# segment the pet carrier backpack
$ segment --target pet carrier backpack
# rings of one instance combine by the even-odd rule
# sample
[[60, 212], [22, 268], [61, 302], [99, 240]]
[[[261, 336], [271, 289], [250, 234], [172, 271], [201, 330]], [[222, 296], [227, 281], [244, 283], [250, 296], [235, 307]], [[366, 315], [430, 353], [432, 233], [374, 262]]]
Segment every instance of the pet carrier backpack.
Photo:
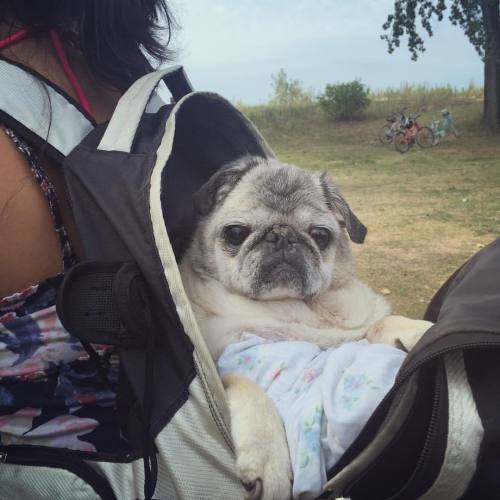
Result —
[[[246, 154], [272, 158], [273, 153], [251, 123], [228, 102], [216, 94], [193, 92], [180, 66], [151, 73], [134, 83], [121, 99], [109, 123], [97, 126], [47, 82], [43, 83], [52, 108], [52, 126], [49, 131], [40, 119], [46, 104], [42, 94], [27, 104], [24, 96], [33, 94], [33, 78], [18, 66], [0, 60], [2, 120], [34, 145], [43, 146], [52, 159], [62, 163], [73, 212], [83, 244], [85, 260], [68, 273], [59, 291], [58, 312], [66, 328], [87, 345], [95, 343], [115, 345], [120, 357], [120, 379], [117, 404], [121, 426], [130, 446], [126, 453], [105, 455], [58, 448], [8, 445], [0, 446], [0, 496], [1, 500], [70, 498], [81, 499], [238, 499], [245, 495], [236, 473], [228, 412], [223, 389], [184, 292], [177, 265], [194, 224], [192, 196], [219, 167]], [[359, 436], [330, 473], [323, 498], [382, 499], [495, 498], [500, 490], [500, 455], [495, 444], [500, 439], [496, 395], [500, 372], [496, 348], [500, 343], [500, 240], [484, 249], [459, 270], [438, 293], [427, 310], [427, 319], [437, 322], [410, 353], [395, 384]], [[155, 90], [163, 79], [176, 102], [160, 106]]]
[[[227, 499], [243, 498], [244, 489], [237, 478], [222, 385], [194, 320], [182, 287], [167, 229], [180, 228], [175, 238], [179, 246], [188, 237], [191, 194], [222, 164], [248, 153], [263, 156], [272, 154], [252, 125], [229, 103], [215, 94], [193, 93], [181, 67], [154, 73], [136, 82], [121, 100], [109, 125], [97, 126], [81, 108], [49, 83], [16, 64], [0, 60], [0, 106], [2, 122], [58, 163], [64, 162], [65, 177], [77, 225], [84, 244], [85, 261], [69, 273], [61, 289], [58, 311], [66, 327], [83, 341], [114, 344], [119, 349], [121, 372], [118, 405], [122, 431], [129, 441], [129, 451], [116, 456], [82, 452], [58, 448], [5, 445], [0, 447], [0, 496], [1, 500], [73, 498], [134, 499], [148, 497], [160, 498]], [[159, 107], [160, 99], [154, 91], [163, 77], [177, 103]], [[52, 120], [50, 126], [45, 118], [49, 106]]]

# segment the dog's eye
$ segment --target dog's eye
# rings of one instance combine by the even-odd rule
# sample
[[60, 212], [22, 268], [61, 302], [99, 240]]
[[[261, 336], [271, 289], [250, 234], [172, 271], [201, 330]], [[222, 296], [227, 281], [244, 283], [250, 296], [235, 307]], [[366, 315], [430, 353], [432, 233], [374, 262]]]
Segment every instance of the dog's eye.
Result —
[[250, 232], [249, 228], [241, 225], [232, 225], [224, 227], [224, 238], [230, 245], [237, 246], [241, 245], [248, 236]]
[[324, 250], [329, 245], [331, 238], [331, 234], [327, 229], [320, 227], [314, 227], [310, 229], [310, 235], [314, 240], [320, 249], [320, 250]]

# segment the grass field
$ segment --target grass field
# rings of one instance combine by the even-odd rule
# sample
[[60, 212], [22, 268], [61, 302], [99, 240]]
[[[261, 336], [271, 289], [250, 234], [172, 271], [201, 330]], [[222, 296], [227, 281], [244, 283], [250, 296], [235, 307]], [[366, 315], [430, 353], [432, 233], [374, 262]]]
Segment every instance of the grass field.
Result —
[[[365, 245], [354, 245], [358, 274], [376, 290], [386, 292], [396, 312], [414, 317], [421, 317], [429, 300], [447, 277], [469, 257], [500, 234], [500, 137], [490, 135], [480, 128], [481, 104], [477, 101], [451, 107], [461, 137], [446, 138], [436, 147], [426, 150], [415, 147], [405, 154], [400, 154], [391, 147], [382, 145], [377, 138], [377, 131], [384, 123], [383, 117], [370, 114], [365, 120], [347, 123], [328, 122], [313, 111], [308, 120], [306, 111], [298, 122], [276, 127], [262, 111], [248, 112], [280, 159], [304, 167], [328, 172], [344, 194], [353, 210], [369, 229]], [[432, 112], [425, 112], [419, 120], [420, 124], [429, 124]]]

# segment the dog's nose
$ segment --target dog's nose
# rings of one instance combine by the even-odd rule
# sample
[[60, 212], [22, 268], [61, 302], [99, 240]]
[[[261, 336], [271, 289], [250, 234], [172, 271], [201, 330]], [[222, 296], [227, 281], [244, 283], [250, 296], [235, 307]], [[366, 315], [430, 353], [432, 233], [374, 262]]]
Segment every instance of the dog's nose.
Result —
[[295, 231], [291, 227], [284, 225], [274, 225], [272, 229], [266, 234], [265, 241], [274, 244], [278, 249], [289, 248], [297, 243], [297, 237]]

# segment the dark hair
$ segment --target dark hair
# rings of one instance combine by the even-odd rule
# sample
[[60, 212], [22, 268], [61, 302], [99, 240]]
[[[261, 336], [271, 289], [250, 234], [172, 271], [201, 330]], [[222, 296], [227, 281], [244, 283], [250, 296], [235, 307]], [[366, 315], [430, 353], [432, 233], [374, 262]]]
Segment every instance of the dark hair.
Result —
[[36, 30], [70, 30], [77, 35], [79, 46], [88, 65], [97, 78], [119, 90], [126, 90], [134, 80], [153, 70], [152, 62], [159, 63], [169, 59], [172, 55], [171, 51], [167, 48], [175, 22], [165, 0], [0, 0], [0, 22], [6, 23], [14, 28], [27, 27]]

